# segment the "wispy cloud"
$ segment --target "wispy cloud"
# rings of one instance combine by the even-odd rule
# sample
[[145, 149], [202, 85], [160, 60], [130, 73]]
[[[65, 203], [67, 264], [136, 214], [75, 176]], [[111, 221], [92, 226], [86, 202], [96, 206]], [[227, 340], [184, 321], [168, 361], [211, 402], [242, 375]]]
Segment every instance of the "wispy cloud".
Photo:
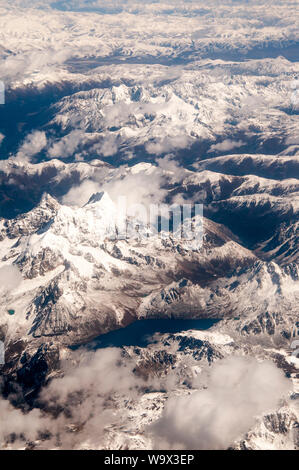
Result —
[[217, 144], [212, 145], [209, 150], [208, 153], [215, 152], [225, 152], [238, 148], [239, 148], [246, 144], [242, 140], [234, 141], [236, 140], [226, 139], [225, 140]]
[[45, 132], [41, 131], [34, 131], [28, 135], [20, 147], [15, 158], [17, 161], [25, 163], [29, 161], [35, 155], [42, 151], [47, 145], [47, 138]]
[[9, 266], [4, 266], [0, 268], [0, 292], [5, 293], [9, 292], [19, 286], [19, 285], [22, 281], [22, 276], [17, 266], [13, 265], [7, 265]]

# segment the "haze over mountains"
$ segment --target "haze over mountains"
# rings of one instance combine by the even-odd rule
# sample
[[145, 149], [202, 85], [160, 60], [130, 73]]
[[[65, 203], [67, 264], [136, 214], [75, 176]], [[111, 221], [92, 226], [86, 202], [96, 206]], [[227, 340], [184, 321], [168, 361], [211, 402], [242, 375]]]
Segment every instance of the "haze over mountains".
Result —
[[[298, 115], [299, 64], [299, 14], [297, 1], [255, 1], [193, 2], [111, 1], [16, 1], [0, 2], [0, 40], [1, 80], [5, 85], [5, 104], [0, 106], [0, 338], [6, 346], [5, 364], [1, 366], [0, 437], [1, 448], [71, 449], [176, 449], [298, 449], [298, 364], [294, 344], [298, 338], [299, 262], [299, 148]], [[118, 197], [125, 196], [129, 204], [203, 204], [203, 243], [188, 243], [160, 230], [146, 238], [148, 227], [139, 220], [136, 235], [122, 241], [115, 235], [115, 218]], [[104, 334], [125, 327], [138, 320], [217, 320], [212, 328], [157, 334], [145, 345], [97, 349], [94, 341]]]

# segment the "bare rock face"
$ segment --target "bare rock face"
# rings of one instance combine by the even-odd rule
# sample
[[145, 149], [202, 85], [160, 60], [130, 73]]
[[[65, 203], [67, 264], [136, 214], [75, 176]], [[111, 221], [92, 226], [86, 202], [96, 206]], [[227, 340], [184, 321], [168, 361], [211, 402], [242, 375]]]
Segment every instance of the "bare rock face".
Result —
[[297, 450], [299, 441], [299, 422], [298, 409], [296, 412], [296, 408], [284, 408], [274, 413], [265, 415], [260, 421], [256, 428], [247, 435], [245, 439], [237, 443], [234, 447], [235, 450], [261, 450], [266, 448], [270, 450], [274, 450], [277, 448], [288, 450]]
[[0, 234], [2, 240], [6, 237], [13, 239], [34, 234], [39, 230], [46, 228], [47, 224], [51, 221], [58, 211], [59, 203], [52, 197], [49, 194], [45, 193], [39, 205], [27, 214], [19, 216], [15, 219], [7, 220], [3, 222]]

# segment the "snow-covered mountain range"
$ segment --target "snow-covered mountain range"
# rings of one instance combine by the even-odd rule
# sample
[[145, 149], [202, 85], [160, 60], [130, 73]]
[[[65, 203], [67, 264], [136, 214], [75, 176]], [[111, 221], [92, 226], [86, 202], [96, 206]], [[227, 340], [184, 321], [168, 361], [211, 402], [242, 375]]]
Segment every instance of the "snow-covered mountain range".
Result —
[[[298, 50], [298, 3], [292, 0], [267, 2], [261, 1], [187, 2], [81, 1], [0, 1], [0, 80], [5, 86], [5, 104], [0, 106], [0, 335], [5, 351], [4, 364], [0, 364], [0, 448], [65, 449], [299, 449], [298, 371], [299, 231]], [[167, 231], [160, 220], [155, 228], [139, 216], [118, 213], [120, 197], [133, 207], [193, 207], [184, 224], [200, 228], [197, 238], [186, 240], [184, 226]], [[175, 326], [193, 320], [198, 325], [147, 334], [146, 325], [168, 319]], [[139, 324], [141, 341], [112, 342], [109, 348], [100, 344], [118, 329], [126, 340]], [[129, 230], [130, 236], [120, 237], [116, 220]], [[203, 218], [194, 212], [195, 205], [203, 206]]]
[[[158, 356], [158, 376], [165, 375], [175, 359], [176, 380], [187, 381], [181, 369], [185, 359], [210, 363], [233, 354], [249, 355], [272, 360], [296, 382], [296, 364], [292, 358], [291, 345], [297, 335], [299, 290], [297, 233], [295, 226], [298, 220], [295, 202], [298, 189], [297, 179], [290, 178], [273, 180], [253, 175], [229, 175], [210, 170], [194, 171], [178, 171], [176, 166], [171, 170], [148, 164], [123, 169], [121, 176], [122, 183], [133, 175], [153, 178], [156, 172], [163, 181], [165, 201], [200, 196], [205, 205], [205, 214], [215, 219], [225, 212], [226, 226], [205, 217], [203, 245], [188, 250], [185, 243], [159, 233], [147, 239], [138, 236], [125, 240], [115, 240], [115, 222], [116, 204], [105, 190], [84, 199], [95, 186], [87, 176], [93, 176], [95, 168], [91, 166], [87, 174], [83, 163], [65, 165], [57, 162], [57, 167], [72, 173], [75, 165], [83, 180], [74, 192], [84, 191], [75, 202], [84, 201], [81, 206], [75, 205], [71, 193], [63, 199], [71, 205], [65, 205], [46, 193], [34, 209], [14, 219], [2, 219], [0, 235], [1, 262], [0, 271], [3, 279], [13, 268], [18, 282], [4, 290], [1, 305], [1, 332], [7, 346], [5, 373], [10, 379], [5, 385], [6, 394], [18, 387], [31, 403], [51, 372], [57, 375], [62, 357], [70, 357], [67, 347], [88, 342], [99, 335], [127, 325], [139, 319], [166, 318], [180, 319], [203, 318], [220, 320], [210, 333], [191, 332], [165, 339], [162, 335], [155, 344], [139, 351], [131, 347], [126, 352], [146, 374], [151, 374], [151, 367], [155, 371]], [[239, 212], [238, 217], [256, 224], [267, 215], [276, 218], [277, 231], [269, 240], [266, 228], [261, 232], [265, 236], [258, 241], [241, 239], [227, 227], [233, 225], [233, 215]], [[268, 445], [281, 430], [273, 431], [278, 414], [267, 420], [268, 430], [260, 428], [236, 446], [259, 447], [257, 435], [262, 434]], [[296, 421], [296, 408], [285, 405], [284, 418], [291, 422], [283, 442], [285, 446], [294, 447], [296, 438], [290, 430]], [[114, 189], [118, 170], [106, 166], [101, 187]], [[230, 162], [233, 174], [246, 156], [224, 157]], [[142, 447], [150, 445], [148, 440], [140, 441], [132, 426], [132, 446]], [[166, 397], [160, 393], [153, 397], [152, 406], [163, 403]], [[217, 341], [228, 341], [229, 349], [218, 350]], [[111, 445], [122, 445], [123, 434], [119, 433]], [[209, 159], [211, 165], [223, 165], [223, 158]], [[145, 429], [155, 415], [151, 413], [144, 422]], [[292, 234], [282, 239], [286, 225]], [[263, 157], [269, 167], [275, 158]], [[261, 155], [256, 171], [261, 171]], [[289, 157], [294, 165], [298, 157]], [[41, 363], [46, 369], [40, 374]], [[193, 344], [193, 335], [199, 339]]]

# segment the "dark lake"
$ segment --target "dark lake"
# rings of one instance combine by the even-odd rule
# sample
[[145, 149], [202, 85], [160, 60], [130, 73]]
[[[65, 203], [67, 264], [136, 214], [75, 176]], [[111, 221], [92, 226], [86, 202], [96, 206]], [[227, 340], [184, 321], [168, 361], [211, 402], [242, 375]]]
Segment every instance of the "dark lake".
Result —
[[189, 330], [207, 330], [220, 320], [210, 319], [188, 320], [165, 319], [141, 320], [135, 322], [124, 328], [119, 329], [100, 336], [93, 341], [89, 346], [93, 349], [97, 349], [111, 347], [136, 346], [145, 347], [149, 344], [155, 342], [152, 338], [154, 334], [158, 333], [162, 334], [167, 333], [178, 333]]

